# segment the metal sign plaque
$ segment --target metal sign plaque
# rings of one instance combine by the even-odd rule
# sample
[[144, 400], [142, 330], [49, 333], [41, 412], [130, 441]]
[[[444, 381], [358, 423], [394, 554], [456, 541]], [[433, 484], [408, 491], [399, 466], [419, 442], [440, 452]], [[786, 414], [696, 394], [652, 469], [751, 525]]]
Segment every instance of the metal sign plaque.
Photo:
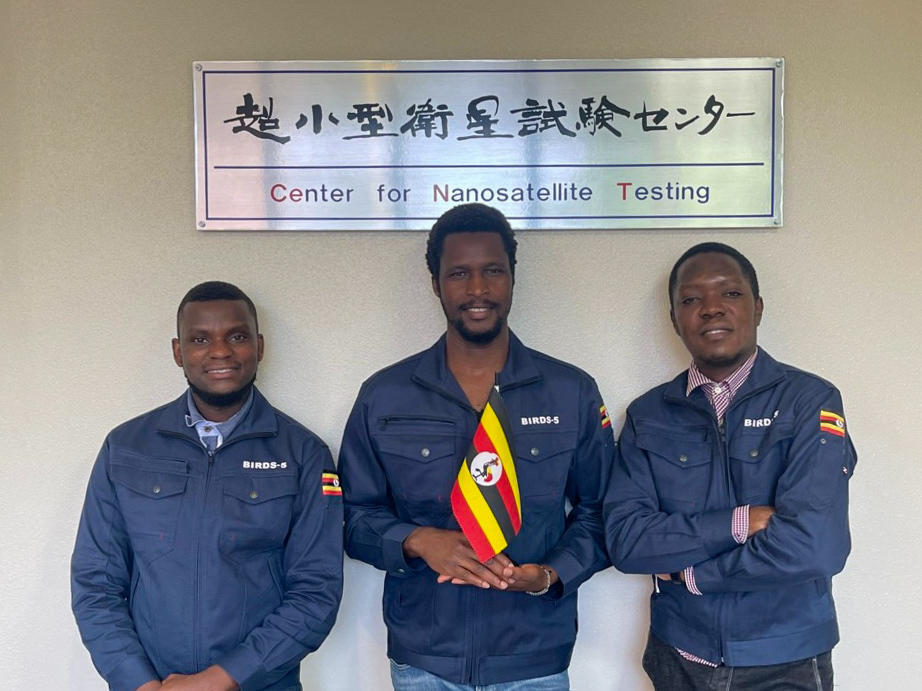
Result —
[[198, 62], [194, 64], [197, 226], [205, 230], [424, 230], [449, 207], [474, 200], [498, 207], [521, 229], [550, 229], [780, 226], [782, 221], [783, 60], [775, 58], [721, 59], [374, 62]]

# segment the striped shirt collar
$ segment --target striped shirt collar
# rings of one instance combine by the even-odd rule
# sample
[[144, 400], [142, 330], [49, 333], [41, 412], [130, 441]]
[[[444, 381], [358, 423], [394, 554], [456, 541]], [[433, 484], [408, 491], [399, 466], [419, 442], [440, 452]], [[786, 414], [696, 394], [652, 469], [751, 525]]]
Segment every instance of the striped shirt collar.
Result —
[[758, 347], [752, 355], [736, 370], [722, 382], [715, 382], [702, 373], [693, 360], [689, 367], [688, 372], [686, 396], [690, 396], [695, 389], [706, 384], [715, 384], [719, 386], [726, 386], [729, 391], [729, 396], [731, 400], [736, 393], [747, 379], [751, 372], [758, 353]]

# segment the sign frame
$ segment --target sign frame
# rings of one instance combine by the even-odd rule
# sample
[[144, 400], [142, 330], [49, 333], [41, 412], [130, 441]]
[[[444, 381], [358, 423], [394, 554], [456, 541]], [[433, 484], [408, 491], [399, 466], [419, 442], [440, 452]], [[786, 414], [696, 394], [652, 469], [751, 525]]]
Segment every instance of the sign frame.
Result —
[[[501, 208], [517, 229], [621, 229], [781, 227], [783, 220], [783, 58], [714, 58], [611, 60], [193, 62], [196, 154], [196, 225], [202, 230], [426, 230], [444, 210], [464, 201], [481, 201]], [[358, 110], [343, 117], [342, 110], [360, 97], [379, 106], [421, 84], [439, 92], [436, 103], [463, 123], [464, 107], [446, 94], [513, 91], [520, 82], [526, 83], [520, 94], [542, 94], [518, 110], [519, 136], [508, 135], [488, 153], [485, 139], [470, 144], [460, 128], [443, 138], [389, 133], [387, 142], [368, 135]], [[584, 99], [578, 111], [552, 95], [576, 82], [599, 83], [591, 98], [593, 105], [613, 94], [608, 103], [618, 109], [624, 94], [646, 89], [659, 98], [655, 108], [644, 99], [617, 121], [617, 138], [594, 122], [590, 140]], [[288, 118], [285, 146], [281, 146], [279, 99], [302, 100], [302, 109], [313, 114], [312, 127], [295, 132]], [[712, 117], [725, 99], [715, 83], [751, 110]], [[557, 111], [571, 115], [566, 123], [559, 117], [542, 130], [525, 117]], [[304, 97], [338, 99], [339, 118], [316, 103], [309, 108]], [[722, 141], [689, 125], [710, 115]], [[431, 171], [450, 171], [458, 183], [432, 183]], [[317, 170], [337, 184], [295, 183], [300, 178], [316, 179]], [[685, 185], [660, 171], [678, 171], [699, 183]], [[694, 84], [689, 93], [701, 93], [695, 118], [684, 83]], [[408, 198], [420, 189], [432, 195], [420, 202]], [[405, 102], [387, 111], [402, 118]], [[404, 198], [395, 200], [385, 193], [402, 189]], [[702, 181], [715, 180], [718, 197]], [[405, 113], [422, 106], [420, 94]], [[556, 182], [564, 170], [571, 171], [566, 182]], [[275, 119], [275, 129], [259, 130]], [[311, 121], [302, 111], [298, 123]], [[759, 85], [750, 91], [746, 79]], [[703, 94], [713, 92], [702, 107]], [[215, 116], [222, 98], [224, 110]]]

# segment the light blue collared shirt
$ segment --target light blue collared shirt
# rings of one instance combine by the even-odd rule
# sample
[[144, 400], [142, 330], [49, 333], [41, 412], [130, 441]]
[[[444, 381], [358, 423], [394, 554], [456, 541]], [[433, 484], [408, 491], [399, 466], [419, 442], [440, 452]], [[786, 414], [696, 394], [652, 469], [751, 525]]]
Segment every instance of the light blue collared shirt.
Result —
[[248, 412], [254, 398], [252, 389], [242, 407], [226, 421], [220, 422], [214, 422], [205, 419], [197, 408], [195, 404], [191, 389], [187, 389], [187, 404], [189, 412], [185, 417], [186, 425], [195, 428], [201, 442], [209, 451], [213, 452], [223, 444], [224, 439], [228, 437]]

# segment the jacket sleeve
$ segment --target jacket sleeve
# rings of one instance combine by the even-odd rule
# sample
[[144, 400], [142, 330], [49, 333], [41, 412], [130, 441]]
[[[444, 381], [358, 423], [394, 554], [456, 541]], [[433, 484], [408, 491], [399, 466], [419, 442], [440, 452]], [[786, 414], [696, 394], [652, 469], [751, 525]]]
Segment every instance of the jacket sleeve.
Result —
[[637, 445], [634, 424], [630, 409], [619, 441], [612, 475], [604, 503], [604, 516], [606, 547], [615, 567], [625, 573], [651, 574], [677, 572], [690, 565], [707, 560], [738, 546], [732, 535], [732, 509], [692, 513], [668, 513], [661, 510], [650, 460], [647, 453]]
[[100, 451], [91, 473], [71, 563], [72, 607], [83, 642], [89, 651], [94, 665], [113, 691], [132, 691], [144, 683], [160, 679], [139, 640], [129, 611], [128, 599], [130, 592], [132, 555], [116, 494], [108, 473], [109, 443], [108, 439]]
[[572, 508], [568, 515], [564, 533], [545, 558], [545, 562], [558, 573], [562, 587], [556, 594], [562, 598], [573, 592], [594, 573], [607, 567], [609, 563], [605, 550], [602, 522], [602, 498], [609, 479], [615, 446], [611, 425], [596, 384], [588, 379], [581, 383], [579, 404], [580, 432], [577, 448], [568, 475], [566, 492]]
[[336, 473], [330, 452], [322, 442], [311, 436], [302, 446], [302, 461], [299, 480], [300, 486], [283, 559], [283, 596], [281, 604], [265, 618], [261, 625], [251, 631], [239, 646], [215, 661], [240, 685], [242, 691], [264, 688], [278, 680], [299, 663], [302, 658], [319, 647], [334, 624], [342, 593], [342, 528], [343, 512], [341, 495], [324, 491], [323, 473]]
[[[695, 584], [702, 593], [715, 592], [770, 590], [820, 578], [827, 578], [842, 570], [850, 549], [850, 536], [848, 522], [848, 483], [856, 462], [855, 451], [845, 426], [840, 392], [831, 387], [817, 395], [807, 396], [795, 410], [794, 435], [789, 449], [786, 468], [778, 480], [775, 498], [775, 512], [766, 529], [757, 533], [736, 549], [694, 565]], [[827, 411], [842, 417], [841, 433], [820, 430], [820, 411]]]
[[408, 564], [403, 552], [403, 540], [419, 526], [401, 519], [397, 514], [385, 472], [373, 447], [368, 429], [368, 414], [363, 385], [346, 425], [339, 455], [339, 465], [343, 480], [345, 515], [345, 550], [350, 557], [366, 562], [398, 578], [407, 577], [410, 573], [427, 567], [421, 559], [414, 559]]

